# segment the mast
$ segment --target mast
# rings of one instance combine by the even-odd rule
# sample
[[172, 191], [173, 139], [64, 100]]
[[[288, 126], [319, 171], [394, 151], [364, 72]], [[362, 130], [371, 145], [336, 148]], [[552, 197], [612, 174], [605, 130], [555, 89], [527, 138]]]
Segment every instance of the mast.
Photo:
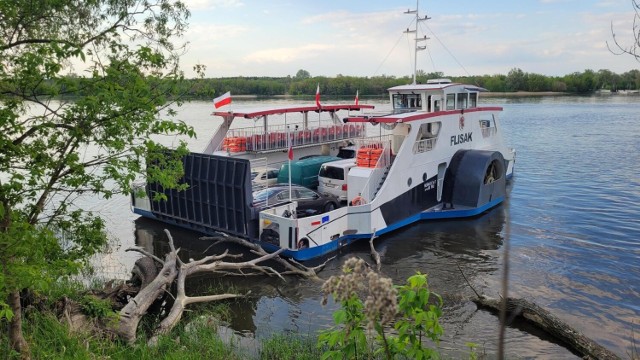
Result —
[[429, 39], [426, 35], [420, 38], [418, 36], [418, 26], [419, 22], [425, 21], [431, 19], [426, 15], [422, 18], [420, 17], [419, 12], [419, 0], [416, 0], [416, 10], [407, 10], [404, 14], [415, 15], [415, 28], [406, 30], [403, 32], [407, 34], [414, 33], [415, 35], [414, 58], [413, 81], [412, 85], [416, 85], [417, 61], [417, 55], [418, 51], [425, 50], [427, 46], [421, 46], [418, 44], [422, 41], [425, 41]]

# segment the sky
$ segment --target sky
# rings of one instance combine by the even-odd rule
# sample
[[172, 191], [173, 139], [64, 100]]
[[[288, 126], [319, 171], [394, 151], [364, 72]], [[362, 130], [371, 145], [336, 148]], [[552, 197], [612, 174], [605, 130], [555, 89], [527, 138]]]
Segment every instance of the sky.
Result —
[[[194, 77], [193, 66], [200, 63], [206, 66], [205, 77], [260, 76], [280, 77], [293, 76], [303, 68], [313, 76], [405, 76], [413, 73], [413, 36], [402, 33], [409, 27], [414, 27], [415, 16], [403, 12], [417, 8], [414, 0], [184, 0], [191, 12], [190, 27], [184, 38], [188, 43], [188, 49], [181, 61], [187, 77]], [[432, 18], [418, 26], [420, 36], [427, 35], [426, 50], [418, 53], [417, 68], [426, 72], [438, 71], [450, 76], [496, 74], [507, 74], [512, 68], [520, 68], [525, 72], [559, 76], [590, 69], [595, 71], [606, 69], [619, 73], [640, 68], [640, 63], [630, 56], [616, 56], [607, 49], [607, 42], [612, 43], [612, 25], [618, 40], [628, 47], [632, 42], [634, 11], [631, 0], [465, 0], [443, 1], [421, 0], [418, 14]]]

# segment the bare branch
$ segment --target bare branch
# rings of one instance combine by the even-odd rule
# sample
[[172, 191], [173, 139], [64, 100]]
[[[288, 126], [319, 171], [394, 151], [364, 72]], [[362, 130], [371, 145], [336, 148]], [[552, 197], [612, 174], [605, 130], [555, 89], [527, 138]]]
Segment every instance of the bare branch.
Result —
[[613, 22], [611, 22], [611, 32], [613, 40], [613, 45], [610, 45], [609, 42], [605, 42], [609, 51], [616, 55], [629, 55], [634, 56], [636, 60], [640, 62], [640, 1], [636, 0], [632, 0], [632, 6], [635, 12], [632, 25], [633, 39], [631, 45], [627, 46], [621, 44], [617, 38], [615, 33], [614, 28]]
[[138, 252], [153, 259], [155, 261], [161, 264], [164, 264], [164, 261], [158, 257], [151, 253], [147, 251], [142, 248], [138, 247], [133, 247], [125, 250], [125, 252], [133, 251]]
[[369, 242], [371, 254], [371, 256], [375, 263], [377, 268], [377, 271], [380, 272], [381, 268], [381, 259], [379, 254], [376, 250], [374, 245], [373, 242], [376, 237], [375, 233], [375, 229], [374, 228]]
[[[317, 268], [309, 268], [291, 260], [285, 259], [279, 256], [271, 258], [284, 267], [285, 267], [287, 276], [288, 275], [294, 274], [308, 278], [314, 278], [318, 279], [316, 270], [324, 268], [324, 264]], [[228, 236], [218, 236], [216, 237], [203, 237], [199, 239], [203, 240], [214, 241], [216, 245], [225, 242], [235, 243], [236, 244], [241, 245], [247, 248], [253, 253], [259, 256], [263, 256], [267, 254], [265, 250], [257, 244], [240, 238]]]

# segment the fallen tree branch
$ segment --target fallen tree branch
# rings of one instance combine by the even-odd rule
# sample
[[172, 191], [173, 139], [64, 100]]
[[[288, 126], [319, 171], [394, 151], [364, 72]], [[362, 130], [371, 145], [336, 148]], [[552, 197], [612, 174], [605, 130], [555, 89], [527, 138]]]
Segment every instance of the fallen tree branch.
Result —
[[136, 340], [136, 335], [138, 324], [142, 317], [146, 314], [148, 309], [156, 300], [173, 282], [177, 275], [176, 261], [177, 257], [177, 251], [173, 250], [166, 256], [163, 267], [157, 277], [147, 286], [141, 289], [139, 293], [120, 311], [120, 320], [114, 332], [122, 339], [131, 344]]
[[379, 254], [376, 250], [374, 245], [373, 242], [376, 237], [375, 233], [376, 229], [373, 229], [373, 232], [369, 241], [371, 256], [375, 263], [377, 268], [377, 271], [380, 272], [381, 268], [381, 259]]
[[456, 262], [456, 266], [457, 266], [467, 285], [468, 285], [478, 298], [482, 298], [482, 297], [475, 289], [470, 283], [467, 278], [459, 264], [459, 263]]
[[[251, 253], [256, 254], [256, 258], [246, 261], [224, 261], [228, 259], [240, 259], [243, 254], [231, 254], [226, 249], [222, 254], [206, 256], [200, 259], [183, 262], [178, 256], [179, 249], [175, 248], [174, 241], [169, 231], [165, 229], [168, 240], [170, 251], [163, 260], [141, 248], [132, 248], [127, 251], [137, 251], [148, 257], [137, 260], [138, 269], [134, 267], [133, 273], [139, 277], [143, 285], [137, 295], [126, 304], [120, 312], [120, 320], [114, 332], [121, 338], [129, 343], [133, 343], [136, 338], [136, 330], [141, 319], [155, 302], [167, 291], [174, 300], [167, 314], [157, 326], [148, 342], [151, 345], [156, 344], [159, 336], [168, 333], [177, 325], [188, 305], [196, 303], [216, 301], [247, 296], [249, 294], [220, 294], [197, 296], [188, 296], [185, 289], [186, 279], [192, 275], [205, 272], [220, 275], [231, 275], [242, 276], [259, 275], [276, 276], [285, 281], [283, 275], [291, 274], [319, 280], [317, 274], [327, 263], [313, 268], [309, 268], [291, 260], [287, 260], [280, 256], [284, 248], [272, 253], [268, 253], [258, 245], [242, 239], [228, 236], [201, 238], [205, 240], [213, 240], [217, 243], [233, 243], [241, 245], [249, 249]], [[281, 272], [261, 263], [272, 260], [283, 266], [285, 270]], [[154, 260], [163, 265], [157, 276], [151, 275], [151, 271], [146, 268], [155, 268]], [[169, 291], [174, 282], [176, 283], [175, 296]], [[152, 276], [153, 280], [149, 281]]]
[[[278, 256], [272, 256], [271, 259], [285, 268], [286, 270], [278, 274], [287, 275], [298, 275], [307, 278], [320, 280], [316, 273], [323, 269], [326, 264], [330, 259], [321, 265], [313, 268], [310, 268], [292, 260], [286, 259], [280, 256], [279, 255], [284, 249], [281, 249], [276, 252]], [[215, 237], [202, 237], [201, 240], [210, 241], [215, 241], [214, 245], [222, 243], [233, 243], [244, 247], [250, 250], [255, 255], [263, 257], [269, 255], [264, 249], [257, 244], [240, 238], [228, 236], [217, 236]]]
[[164, 264], [164, 261], [158, 257], [142, 248], [138, 247], [133, 247], [125, 250], [125, 252], [138, 252], [154, 260], [160, 264]]
[[533, 303], [523, 299], [515, 298], [502, 298], [498, 299], [490, 298], [480, 295], [470, 283], [460, 266], [456, 264], [459, 270], [467, 284], [478, 297], [472, 300], [478, 307], [487, 308], [499, 313], [506, 306], [505, 311], [511, 315], [508, 323], [518, 316], [523, 318], [547, 333], [566, 344], [567, 348], [579, 354], [584, 358], [593, 359], [620, 359], [617, 355], [585, 336], [557, 317], [548, 311]]
[[[620, 359], [617, 355], [582, 334], [548, 311], [533, 303], [523, 299], [513, 298], [506, 298], [506, 308], [508, 313], [515, 314], [527, 320], [544, 331], [565, 343], [569, 349], [574, 351], [584, 358], [609, 360], [610, 359]], [[500, 312], [501, 304], [504, 299], [497, 299], [482, 296], [472, 301], [480, 307], [487, 308]]]

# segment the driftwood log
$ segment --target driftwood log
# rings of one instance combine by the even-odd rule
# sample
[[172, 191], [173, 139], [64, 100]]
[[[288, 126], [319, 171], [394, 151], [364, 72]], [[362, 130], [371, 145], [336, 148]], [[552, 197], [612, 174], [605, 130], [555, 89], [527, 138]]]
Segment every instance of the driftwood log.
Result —
[[[205, 240], [214, 240], [216, 244], [225, 242], [238, 244], [246, 247], [258, 257], [251, 260], [242, 262], [238, 261], [242, 254], [229, 254], [228, 250], [218, 255], [206, 256], [198, 260], [191, 260], [185, 263], [178, 257], [179, 249], [175, 248], [173, 239], [169, 231], [165, 230], [169, 241], [170, 251], [163, 260], [138, 247], [127, 250], [141, 252], [147, 258], [136, 263], [133, 274], [141, 283], [139, 292], [120, 310], [120, 321], [114, 330], [115, 334], [128, 343], [133, 343], [136, 339], [137, 329], [140, 321], [158, 299], [171, 291], [172, 285], [176, 284], [175, 295], [171, 294], [173, 302], [167, 314], [155, 329], [149, 341], [150, 346], [156, 344], [159, 336], [167, 333], [178, 324], [186, 308], [190, 304], [215, 301], [245, 296], [249, 294], [233, 294], [229, 293], [200, 296], [187, 296], [185, 289], [186, 279], [192, 275], [200, 273], [209, 273], [215, 275], [234, 275], [239, 276], [258, 275], [275, 276], [284, 280], [284, 275], [294, 275], [319, 280], [317, 273], [324, 268], [329, 260], [321, 265], [313, 268], [306, 267], [292, 260], [285, 259], [280, 256], [282, 249], [273, 253], [268, 253], [256, 244], [245, 240], [229, 236], [211, 237], [201, 238]], [[262, 264], [268, 260], [272, 260], [281, 265], [285, 270], [281, 271]], [[155, 262], [162, 266], [161, 270], [153, 278]], [[224, 261], [233, 259], [237, 261]]]
[[579, 332], [553, 314], [532, 302], [522, 299], [509, 297], [497, 299], [484, 296], [478, 293], [470, 283], [461, 267], [457, 264], [459, 270], [467, 284], [475, 294], [476, 298], [471, 300], [479, 307], [488, 309], [500, 313], [503, 308], [513, 318], [518, 317], [522, 318], [565, 344], [567, 349], [577, 353], [585, 359], [601, 359], [605, 360], [614, 359], [620, 359], [617, 355]]
[[[548, 311], [529, 301], [517, 298], [506, 298], [506, 304], [507, 312], [513, 316], [518, 316], [523, 318], [567, 345], [568, 349], [574, 351], [586, 359], [620, 359], [617, 355], [582, 334]], [[479, 307], [486, 308], [496, 311], [500, 311], [501, 306], [503, 299], [488, 298], [480, 295], [477, 299], [473, 300]]]

